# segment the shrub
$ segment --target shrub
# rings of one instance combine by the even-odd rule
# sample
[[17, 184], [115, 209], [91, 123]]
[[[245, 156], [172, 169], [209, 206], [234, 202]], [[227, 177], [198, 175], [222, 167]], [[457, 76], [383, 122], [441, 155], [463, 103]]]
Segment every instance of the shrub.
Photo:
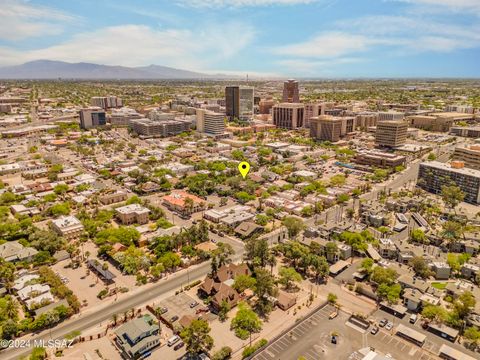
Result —
[[253, 346], [247, 346], [242, 353], [242, 359], [244, 359], [250, 356], [256, 352], [256, 351], [265, 346], [268, 342], [266, 339], [262, 339], [260, 340], [252, 345]]

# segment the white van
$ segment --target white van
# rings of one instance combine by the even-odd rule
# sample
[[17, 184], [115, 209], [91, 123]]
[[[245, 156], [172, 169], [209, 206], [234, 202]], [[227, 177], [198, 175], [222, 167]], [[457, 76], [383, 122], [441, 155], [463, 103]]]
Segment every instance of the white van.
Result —
[[170, 339], [169, 338], [167, 343], [170, 348], [172, 346], [180, 340], [180, 337], [178, 335], [174, 335], [174, 337], [173, 335]]
[[417, 320], [417, 316], [416, 314], [412, 314], [409, 319], [409, 321], [411, 324], [415, 324], [415, 323]]

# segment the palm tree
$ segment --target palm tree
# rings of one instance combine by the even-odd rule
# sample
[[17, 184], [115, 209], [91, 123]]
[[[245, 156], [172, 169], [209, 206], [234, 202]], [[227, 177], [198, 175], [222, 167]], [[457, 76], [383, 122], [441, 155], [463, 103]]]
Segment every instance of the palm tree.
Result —
[[269, 254], [267, 258], [266, 259], [266, 264], [270, 266], [271, 268], [271, 274], [273, 274], [273, 267], [277, 264], [277, 260], [275, 255], [273, 253], [269, 252]]
[[13, 319], [17, 319], [18, 317], [18, 311], [19, 305], [15, 299], [15, 298], [9, 295], [6, 298], [7, 301], [4, 310], [8, 318]]
[[113, 326], [116, 326], [117, 325], [118, 317], [118, 313], [117, 315], [116, 313], [112, 315]]

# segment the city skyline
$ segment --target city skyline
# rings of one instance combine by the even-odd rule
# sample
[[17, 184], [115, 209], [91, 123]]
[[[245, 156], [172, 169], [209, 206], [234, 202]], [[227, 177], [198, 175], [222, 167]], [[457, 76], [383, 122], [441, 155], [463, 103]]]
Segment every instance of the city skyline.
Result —
[[107, 1], [100, 4], [89, 0], [76, 3], [66, 3], [54, 0], [34, 1], [6, 0], [0, 12], [2, 19], [0, 26], [0, 66], [9, 66], [40, 59], [128, 66], [140, 66], [155, 64], [208, 73], [270, 77], [478, 77], [480, 73], [476, 64], [480, 56], [479, 2], [474, 0], [398, 0], [358, 1], [352, 4], [345, 0], [251, 0], [229, 1], [178, 0], [170, 2], [142, 1], [139, 6], [130, 1]]

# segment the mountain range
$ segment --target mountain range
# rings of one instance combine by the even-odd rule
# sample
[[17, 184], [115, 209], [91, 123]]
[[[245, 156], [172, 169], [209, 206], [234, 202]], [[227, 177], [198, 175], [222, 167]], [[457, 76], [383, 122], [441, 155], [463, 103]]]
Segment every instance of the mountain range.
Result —
[[56, 79], [60, 78], [65, 79], [108, 79], [112, 80], [119, 79], [137, 79], [141, 80], [170, 79], [210, 79], [231, 78], [233, 77], [220, 74], [212, 75], [157, 65], [152, 65], [140, 67], [132, 67], [103, 65], [83, 62], [77, 63], [71, 63], [59, 61], [43, 60], [36, 60], [19, 65], [6, 67], [0, 67], [0, 79]]

